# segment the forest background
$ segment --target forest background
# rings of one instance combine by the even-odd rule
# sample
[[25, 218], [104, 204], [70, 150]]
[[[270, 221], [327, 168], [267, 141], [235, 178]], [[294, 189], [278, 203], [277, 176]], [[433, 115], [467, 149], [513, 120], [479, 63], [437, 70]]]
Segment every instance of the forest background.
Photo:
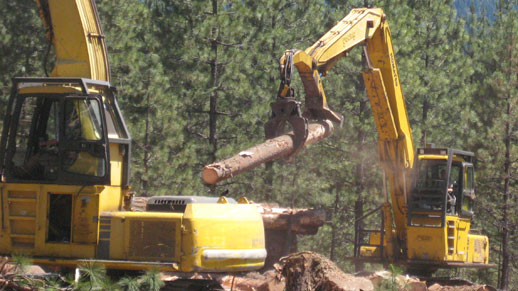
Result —
[[[518, 1], [514, 0], [349, 0], [264, 0], [260, 1], [228, 0], [195, 1], [191, 0], [98, 0], [97, 4], [106, 38], [113, 82], [118, 87], [120, 103], [133, 138], [132, 186], [137, 195], [217, 195], [227, 190], [230, 197], [246, 196], [253, 201], [275, 203], [287, 207], [308, 207], [325, 209], [329, 220], [316, 236], [298, 238], [298, 250], [314, 250], [329, 257], [347, 271], [353, 271], [355, 266], [344, 258], [352, 256], [354, 218], [382, 203], [382, 179], [376, 151], [377, 133], [360, 73], [363, 67], [361, 49], [355, 49], [338, 63], [323, 81], [331, 108], [345, 116], [344, 124], [329, 138], [305, 150], [291, 163], [276, 163], [273, 168], [273, 182], [268, 181], [262, 167], [222, 183], [213, 191], [201, 182], [200, 173], [204, 165], [230, 156], [264, 140], [263, 126], [270, 116], [269, 103], [274, 100], [279, 84], [278, 61], [285, 49], [306, 49], [354, 7], [372, 6], [383, 8], [390, 24], [404, 93], [416, 147], [428, 143], [473, 151], [476, 155], [476, 194], [474, 227], [490, 237], [491, 263], [498, 264], [498, 268], [482, 271], [465, 270], [441, 271], [445, 275], [456, 275], [505, 288], [518, 287], [518, 237], [518, 171], [518, 79]], [[0, 7], [0, 116], [3, 120], [12, 76], [44, 76], [52, 67], [52, 54], [34, 0], [2, 1]], [[297, 96], [304, 97], [300, 80], [296, 77]]]

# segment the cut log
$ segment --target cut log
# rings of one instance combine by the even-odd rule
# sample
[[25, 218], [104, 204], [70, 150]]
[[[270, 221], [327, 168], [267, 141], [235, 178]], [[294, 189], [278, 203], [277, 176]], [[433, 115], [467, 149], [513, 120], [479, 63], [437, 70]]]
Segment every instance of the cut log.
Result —
[[274, 230], [290, 230], [297, 234], [308, 235], [313, 235], [317, 233], [319, 228], [326, 222], [326, 214], [324, 210], [320, 209], [296, 209], [273, 207], [269, 207], [265, 204], [260, 204], [260, 211], [262, 215], [265, 229]]
[[272, 269], [279, 259], [293, 252], [297, 252], [297, 235], [313, 235], [317, 233], [319, 228], [325, 223], [326, 219], [325, 211], [320, 209], [295, 209], [275, 207], [271, 205], [261, 203], [259, 209], [262, 215], [265, 231], [265, 243], [267, 254], [264, 266], [262, 270]]
[[[248, 149], [226, 160], [205, 166], [202, 173], [202, 178], [205, 183], [213, 185], [219, 182], [254, 168], [262, 164], [273, 160], [290, 156], [296, 150], [294, 147], [294, 136], [292, 132], [291, 133], [267, 140], [263, 143]], [[313, 144], [329, 136], [332, 132], [334, 128], [331, 121], [327, 120], [316, 123], [308, 125], [308, 137], [304, 145], [305, 146]]]

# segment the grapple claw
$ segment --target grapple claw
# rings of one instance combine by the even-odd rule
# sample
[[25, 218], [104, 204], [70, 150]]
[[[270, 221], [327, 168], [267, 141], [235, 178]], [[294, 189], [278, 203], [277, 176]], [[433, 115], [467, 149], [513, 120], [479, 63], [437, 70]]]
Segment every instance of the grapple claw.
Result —
[[278, 136], [282, 134], [285, 127], [286, 123], [290, 124], [294, 133], [294, 145], [295, 151], [289, 156], [291, 157], [295, 156], [303, 146], [308, 136], [308, 122], [307, 118], [303, 117], [300, 108], [300, 102], [290, 98], [287, 98], [271, 103], [272, 115], [271, 119], [265, 124], [265, 133], [267, 140]]

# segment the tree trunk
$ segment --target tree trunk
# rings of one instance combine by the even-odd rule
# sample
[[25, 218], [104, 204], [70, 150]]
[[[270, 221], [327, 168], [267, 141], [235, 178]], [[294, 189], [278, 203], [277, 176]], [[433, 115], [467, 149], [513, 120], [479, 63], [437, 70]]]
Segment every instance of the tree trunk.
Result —
[[142, 191], [143, 189], [142, 196], [149, 196], [148, 190], [149, 186], [148, 187], [149, 171], [150, 149], [149, 138], [150, 132], [149, 134], [150, 126], [150, 94], [148, 91], [146, 94], [146, 117], [145, 124], [144, 149], [144, 155], [143, 162], [145, 177], [144, 179], [141, 179], [142, 183]]
[[[366, 135], [365, 131], [360, 128], [357, 135], [357, 151], [359, 154], [359, 161], [357, 161], [356, 168], [355, 178], [356, 182], [356, 187], [355, 187], [357, 198], [354, 207], [355, 221], [359, 218], [363, 216], [363, 207], [364, 203], [363, 198], [363, 192], [365, 188], [364, 181], [364, 155], [363, 157], [365, 135]], [[364, 115], [366, 110], [367, 104], [367, 99], [365, 99], [360, 101], [360, 110], [359, 114], [360, 122], [363, 125], [365, 120]], [[363, 262], [355, 262], [355, 271], [358, 272], [363, 270], [364, 266]], [[362, 228], [361, 221], [359, 223], [359, 227]], [[362, 238], [359, 239], [362, 241]]]
[[[513, 119], [511, 115], [512, 111], [511, 107], [512, 101], [512, 93], [508, 91], [505, 97], [505, 108], [504, 137], [505, 148], [504, 171], [503, 208], [502, 212], [502, 231], [501, 235], [502, 243], [502, 253], [501, 270], [498, 285], [499, 289], [504, 290], [508, 290], [509, 286], [509, 278], [510, 264], [512, 256], [512, 251], [510, 247], [511, 221], [510, 223], [511, 199], [511, 169], [512, 165], [511, 154], [511, 139], [513, 135], [511, 122]], [[513, 30], [511, 27], [510, 36], [510, 42], [507, 48], [509, 64], [508, 67], [504, 67], [504, 73], [505, 71], [509, 85], [512, 81], [510, 76], [516, 73], [513, 66], [513, 61], [514, 57], [513, 53], [514, 45], [514, 37]]]
[[[355, 221], [362, 216], [363, 216], [363, 202], [362, 195], [358, 195], [357, 199], [354, 206]], [[354, 266], [355, 264], [355, 272], [359, 272], [363, 270], [364, 268], [364, 263], [359, 261], [355, 261]], [[359, 226], [359, 229], [363, 228], [362, 227], [362, 222], [360, 221], [358, 222]], [[364, 240], [361, 236], [359, 239], [360, 242]], [[360, 234], [361, 233], [357, 234], [360, 235]]]
[[338, 205], [341, 193], [340, 188], [336, 188], [335, 191], [335, 201], [333, 207], [333, 211], [331, 215], [330, 220], [334, 222], [331, 225], [331, 238], [330, 253], [329, 257], [331, 261], [335, 261], [335, 249], [337, 245], [336, 239], [337, 229], [337, 223], [338, 209]]
[[[210, 99], [209, 118], [209, 142], [212, 146], [212, 150], [210, 154], [210, 162], [216, 161], [216, 153], [218, 148], [216, 132], [217, 128], [217, 108], [218, 90], [212, 90], [212, 95], [208, 98]], [[218, 81], [218, 37], [218, 27], [213, 25], [211, 35], [211, 49], [213, 58], [210, 62], [211, 72], [211, 78], [210, 85], [213, 89], [217, 87]], [[217, 17], [218, 11], [218, 5], [217, 0], [212, 0], [212, 14]]]
[[506, 115], [507, 117], [505, 123], [505, 149], [504, 172], [503, 206], [502, 221], [502, 259], [501, 272], [498, 287], [502, 290], [508, 290], [510, 261], [511, 255], [509, 247], [510, 234], [509, 221], [510, 186], [511, 170], [511, 161], [510, 157], [511, 143], [510, 145], [512, 131], [511, 131], [509, 119], [511, 111], [510, 99], [509, 95], [506, 99]]

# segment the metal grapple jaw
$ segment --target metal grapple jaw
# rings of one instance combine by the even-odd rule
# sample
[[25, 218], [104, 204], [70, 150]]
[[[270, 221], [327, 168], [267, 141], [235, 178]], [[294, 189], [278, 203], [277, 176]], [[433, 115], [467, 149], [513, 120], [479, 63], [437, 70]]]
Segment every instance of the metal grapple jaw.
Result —
[[291, 154], [289, 158], [295, 156], [303, 146], [308, 136], [308, 119], [302, 116], [301, 106], [301, 102], [297, 101], [292, 98], [279, 98], [277, 101], [270, 104], [272, 111], [272, 116], [265, 125], [265, 133], [267, 140], [283, 134], [286, 123], [290, 124], [294, 133], [294, 145], [295, 151]]
[[330, 120], [334, 122], [339, 123], [341, 128], [343, 121], [343, 117], [342, 115], [335, 112], [330, 109], [326, 105], [325, 107], [313, 108], [308, 108], [303, 114], [303, 116], [309, 120]]

